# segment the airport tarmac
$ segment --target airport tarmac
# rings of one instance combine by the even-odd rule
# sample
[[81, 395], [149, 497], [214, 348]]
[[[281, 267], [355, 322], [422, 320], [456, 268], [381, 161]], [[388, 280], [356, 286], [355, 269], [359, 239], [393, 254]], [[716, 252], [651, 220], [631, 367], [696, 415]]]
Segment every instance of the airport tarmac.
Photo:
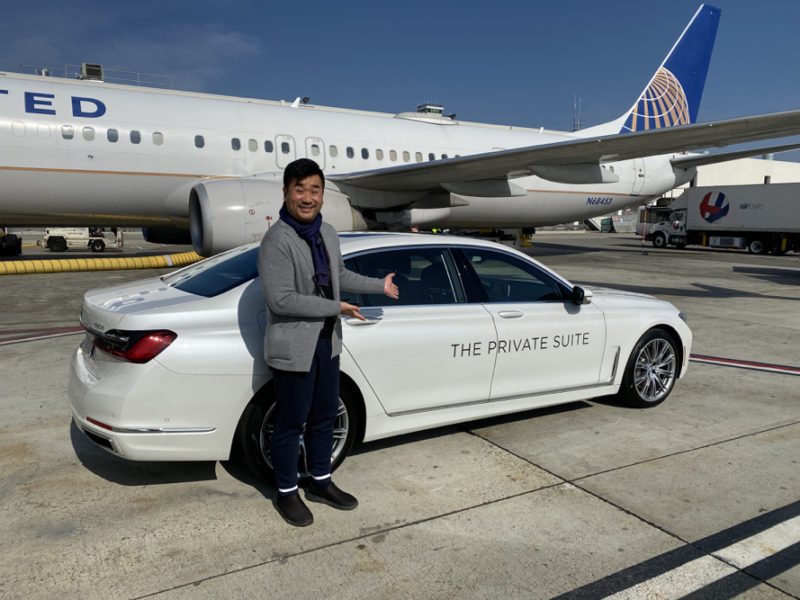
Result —
[[0, 496], [4, 505], [0, 522], [0, 598], [280, 598], [297, 597], [370, 599], [493, 598], [669, 598], [770, 600], [800, 596], [800, 255], [764, 256], [712, 250], [656, 250], [628, 234], [538, 234], [529, 252], [574, 282], [648, 292], [671, 301], [686, 313], [695, 337], [690, 371], [662, 406], [635, 411], [602, 399], [454, 426], [363, 445], [336, 472], [337, 483], [359, 496], [359, 508], [345, 513], [314, 503], [315, 525], [300, 530], [286, 525], [270, 504], [275, 491], [232, 463], [129, 463], [96, 448], [71, 425], [66, 393], [68, 365], [82, 335], [75, 332], [83, 291], [167, 272], [163, 270], [0, 276]]

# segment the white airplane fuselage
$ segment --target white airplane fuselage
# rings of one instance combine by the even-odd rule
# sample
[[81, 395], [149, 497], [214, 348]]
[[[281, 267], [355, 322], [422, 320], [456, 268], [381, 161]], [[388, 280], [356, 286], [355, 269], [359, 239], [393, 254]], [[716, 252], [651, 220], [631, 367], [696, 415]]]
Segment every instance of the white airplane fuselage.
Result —
[[[109, 84], [0, 73], [0, 224], [90, 224], [188, 227], [190, 191], [198, 181], [255, 176], [279, 182], [284, 166], [296, 158], [307, 157], [316, 160], [328, 176], [381, 169], [500, 150], [580, 139], [583, 135], [507, 126], [485, 125], [410, 113], [397, 115]], [[479, 197], [452, 192], [446, 205], [413, 204], [413, 194], [397, 194], [396, 218], [405, 225], [449, 227], [533, 227], [579, 220], [642, 203], [692, 179], [693, 170], [672, 169], [671, 154], [604, 164], [617, 181], [610, 183], [558, 183], [535, 176], [509, 177], [519, 195]], [[341, 190], [356, 210], [387, 212], [384, 191], [380, 205], [370, 206], [370, 193], [353, 194], [344, 186]], [[329, 189], [337, 189], [336, 181], [329, 181]]]

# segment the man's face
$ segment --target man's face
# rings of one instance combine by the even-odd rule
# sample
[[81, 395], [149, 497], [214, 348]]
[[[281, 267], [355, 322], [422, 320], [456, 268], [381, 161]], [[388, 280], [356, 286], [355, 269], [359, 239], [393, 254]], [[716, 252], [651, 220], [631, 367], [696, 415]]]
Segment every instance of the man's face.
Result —
[[315, 220], [323, 205], [323, 185], [321, 177], [315, 174], [300, 180], [292, 180], [289, 186], [283, 188], [285, 204], [289, 213], [293, 218], [302, 223], [310, 223]]

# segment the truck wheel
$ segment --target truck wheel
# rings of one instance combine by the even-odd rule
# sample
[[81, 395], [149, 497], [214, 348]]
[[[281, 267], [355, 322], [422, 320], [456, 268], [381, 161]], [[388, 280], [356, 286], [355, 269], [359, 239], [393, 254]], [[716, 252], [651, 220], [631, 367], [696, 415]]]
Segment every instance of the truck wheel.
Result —
[[666, 236], [662, 233], [658, 233], [654, 235], [652, 242], [655, 248], [664, 248], [667, 244], [667, 240]]
[[67, 242], [63, 237], [57, 236], [55, 237], [50, 237], [48, 240], [47, 245], [50, 250], [54, 252], [63, 252], [67, 250]]
[[94, 240], [90, 243], [90, 247], [93, 252], [103, 252], [105, 248], [105, 243], [101, 240]]
[[762, 240], [754, 239], [749, 242], [748, 247], [748, 252], [755, 254], [763, 254], [765, 251], [765, 246]]
[[[237, 454], [242, 458], [245, 464], [255, 475], [271, 479], [273, 475], [271, 455], [271, 439], [274, 418], [275, 396], [270, 383], [266, 394], [260, 394], [245, 408], [239, 423], [235, 442]], [[331, 458], [331, 471], [336, 470], [344, 460], [352, 447], [360, 427], [360, 413], [357, 406], [358, 402], [347, 387], [343, 384], [340, 388], [338, 413], [334, 425], [334, 437]], [[309, 477], [304, 442], [301, 438], [298, 459], [298, 478]]]
[[678, 373], [678, 346], [673, 336], [664, 330], [656, 328], [648, 331], [637, 342], [628, 360], [617, 398], [632, 407], [645, 408], [656, 406], [665, 400], [673, 389]]

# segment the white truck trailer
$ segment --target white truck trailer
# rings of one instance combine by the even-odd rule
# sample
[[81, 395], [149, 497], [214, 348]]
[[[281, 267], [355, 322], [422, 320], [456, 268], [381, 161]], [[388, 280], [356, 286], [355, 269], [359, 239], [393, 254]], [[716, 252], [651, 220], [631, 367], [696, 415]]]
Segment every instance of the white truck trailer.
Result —
[[689, 188], [671, 204], [673, 211], [667, 220], [656, 225], [650, 234], [654, 247], [663, 247], [669, 244], [681, 248], [691, 244], [722, 248], [746, 249], [755, 254], [770, 252], [781, 254], [791, 250], [800, 252], [800, 183], [766, 184], [696, 187]]

